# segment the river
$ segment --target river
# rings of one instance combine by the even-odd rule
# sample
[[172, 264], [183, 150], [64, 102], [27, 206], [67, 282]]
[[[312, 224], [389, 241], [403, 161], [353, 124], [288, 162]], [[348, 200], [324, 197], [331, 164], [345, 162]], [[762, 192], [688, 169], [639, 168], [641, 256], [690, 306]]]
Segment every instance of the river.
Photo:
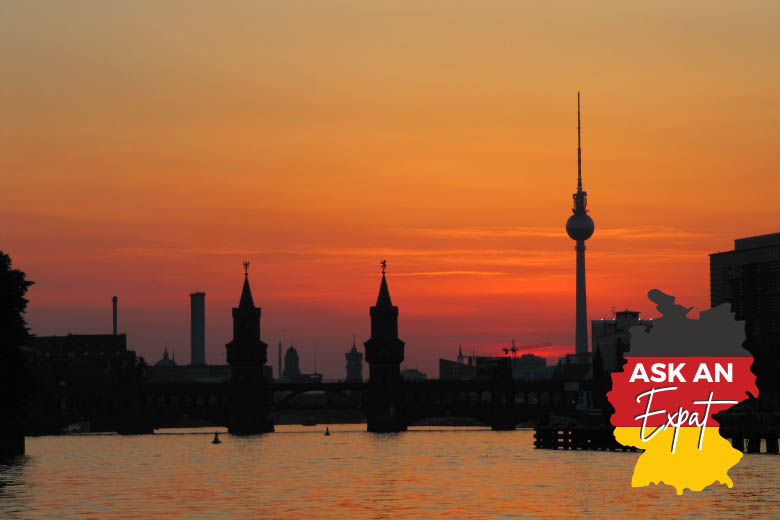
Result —
[[343, 519], [356, 518], [573, 518], [780, 517], [780, 456], [746, 454], [730, 474], [736, 485], [731, 489], [718, 485], [696, 494], [689, 491], [678, 497], [672, 487], [663, 485], [635, 489], [630, 487], [631, 471], [639, 453], [586, 452], [534, 450], [532, 431], [496, 432], [479, 428], [417, 428], [401, 434], [376, 435], [365, 432], [365, 425], [330, 425], [331, 436], [322, 435], [325, 427], [279, 426], [276, 433], [255, 437], [235, 437], [222, 433], [222, 444], [212, 445], [213, 430], [167, 430], [148, 436], [90, 435], [27, 438], [27, 455], [0, 465], [0, 518], [151, 518], [180, 519], [215, 518]]

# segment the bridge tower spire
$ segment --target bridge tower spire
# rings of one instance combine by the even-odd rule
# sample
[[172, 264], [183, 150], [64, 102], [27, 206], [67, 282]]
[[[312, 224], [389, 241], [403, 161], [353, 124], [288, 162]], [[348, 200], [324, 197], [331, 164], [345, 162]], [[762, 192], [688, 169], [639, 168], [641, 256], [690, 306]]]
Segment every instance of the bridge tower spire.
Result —
[[252, 434], [273, 431], [273, 424], [267, 421], [267, 403], [269, 402], [265, 388], [264, 364], [267, 360], [267, 344], [260, 339], [260, 328], [261, 308], [255, 307], [248, 278], [249, 262], [244, 262], [245, 276], [238, 307], [232, 309], [233, 327], [233, 338], [226, 346], [227, 361], [231, 368], [231, 383], [229, 432], [239, 434]]
[[395, 432], [407, 430], [401, 407], [402, 401], [402, 379], [400, 373], [400, 365], [404, 358], [404, 342], [398, 338], [398, 307], [392, 304], [386, 277], [386, 261], [382, 261], [382, 275], [379, 292], [375, 306], [370, 307], [371, 329], [371, 337], [364, 344], [366, 354], [365, 359], [369, 366], [369, 375], [367, 391], [367, 429], [371, 432]]

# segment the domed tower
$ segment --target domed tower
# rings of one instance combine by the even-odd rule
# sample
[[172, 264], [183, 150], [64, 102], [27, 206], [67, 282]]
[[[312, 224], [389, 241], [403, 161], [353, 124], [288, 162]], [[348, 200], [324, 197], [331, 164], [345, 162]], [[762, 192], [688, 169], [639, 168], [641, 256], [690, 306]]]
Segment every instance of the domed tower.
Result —
[[580, 95], [578, 91], [578, 180], [577, 191], [573, 195], [573, 214], [566, 223], [566, 231], [571, 238], [576, 241], [576, 299], [575, 338], [575, 351], [578, 355], [588, 353], [587, 320], [586, 286], [585, 269], [585, 240], [591, 237], [594, 231], [594, 220], [588, 215], [587, 206], [587, 193], [582, 188], [581, 161]]
[[283, 376], [287, 378], [292, 378], [299, 377], [301, 374], [299, 366], [299, 356], [296, 349], [291, 345], [286, 352], [284, 360], [285, 360]]
[[353, 344], [351, 350], [345, 354], [346, 362], [346, 382], [362, 382], [363, 378], [362, 372], [363, 370], [363, 354], [357, 350], [354, 334], [353, 335]]

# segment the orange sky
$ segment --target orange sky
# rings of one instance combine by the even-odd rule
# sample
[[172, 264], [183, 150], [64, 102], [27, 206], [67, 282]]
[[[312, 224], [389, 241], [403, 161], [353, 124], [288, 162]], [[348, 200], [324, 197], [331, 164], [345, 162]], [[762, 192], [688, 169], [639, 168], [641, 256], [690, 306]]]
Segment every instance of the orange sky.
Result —
[[180, 361], [189, 362], [189, 292], [207, 292], [207, 361], [222, 364], [230, 330], [230, 307], [238, 303], [243, 260], [249, 260], [255, 302], [263, 308], [262, 330], [275, 365], [276, 341], [296, 343], [304, 370], [312, 370], [315, 356], [326, 377], [341, 377], [353, 330], [363, 342], [369, 331], [368, 307], [377, 297], [379, 259], [388, 258], [391, 296], [400, 309], [400, 334], [407, 344], [405, 364], [438, 376], [437, 358], [454, 356], [460, 342], [466, 351], [494, 353], [514, 337], [519, 343], [552, 342], [556, 347], [535, 352], [552, 357], [573, 350], [574, 250], [564, 230], [576, 184], [576, 90], [583, 92], [583, 175], [597, 232], [587, 244], [589, 318], [609, 317], [613, 306], [655, 315], [644, 294], [656, 286], [701, 309], [709, 305], [708, 253], [731, 248], [736, 237], [779, 231], [780, 151], [780, 7], [776, 2], [556, 3], [505, 1], [289, 1], [284, 2], [144, 3], [62, 2], [54, 6], [7, 2], [0, 6], [0, 176], [0, 247], [37, 283], [30, 291], [29, 323], [36, 334], [110, 332], [110, 297], [120, 296], [120, 325], [133, 349], [156, 362], [166, 341]]

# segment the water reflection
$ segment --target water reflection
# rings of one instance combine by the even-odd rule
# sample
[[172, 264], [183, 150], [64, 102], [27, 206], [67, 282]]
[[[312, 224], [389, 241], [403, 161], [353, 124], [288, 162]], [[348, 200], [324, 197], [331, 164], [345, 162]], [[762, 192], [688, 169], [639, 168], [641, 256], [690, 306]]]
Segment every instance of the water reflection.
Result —
[[744, 516], [777, 517], [780, 506], [778, 495], [780, 456], [747, 455], [731, 473], [736, 488], [715, 487], [696, 494], [687, 492], [680, 498], [670, 486], [630, 489], [630, 475], [638, 454], [533, 450], [531, 431], [495, 432], [483, 429], [414, 429], [403, 434], [369, 435], [361, 425], [330, 425], [331, 436], [323, 436], [324, 427], [280, 426], [277, 433], [254, 437], [233, 437], [220, 431], [221, 445], [212, 444], [214, 429], [167, 431], [151, 436], [97, 435], [27, 438], [28, 455], [0, 465], [0, 518], [66, 517], [121, 518], [155, 517], [188, 518], [240, 517], [303, 518], [406, 518], [639, 517], [674, 518], [693, 516], [730, 518]]

